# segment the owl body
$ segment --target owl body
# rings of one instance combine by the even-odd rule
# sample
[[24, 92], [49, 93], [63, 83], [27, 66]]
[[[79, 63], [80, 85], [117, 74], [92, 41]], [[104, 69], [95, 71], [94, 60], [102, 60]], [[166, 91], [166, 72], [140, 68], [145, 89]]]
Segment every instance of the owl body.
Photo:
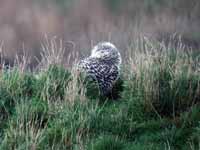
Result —
[[113, 86], [117, 79], [118, 79], [120, 72], [121, 57], [119, 52], [116, 47], [112, 44], [108, 42], [104, 42], [100, 43], [93, 48], [90, 56], [80, 61], [78, 65], [81, 70], [85, 72], [86, 72], [86, 74], [98, 83], [100, 91], [102, 95], [106, 95], [111, 92]]

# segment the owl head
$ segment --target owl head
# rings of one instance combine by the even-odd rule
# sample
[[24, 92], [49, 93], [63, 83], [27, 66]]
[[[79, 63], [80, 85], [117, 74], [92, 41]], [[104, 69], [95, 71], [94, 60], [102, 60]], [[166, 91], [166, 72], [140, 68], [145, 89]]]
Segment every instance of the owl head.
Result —
[[108, 42], [103, 42], [99, 43], [95, 46], [94, 47], [91, 52], [91, 57], [101, 59], [99, 60], [104, 60], [111, 61], [118, 64], [121, 64], [121, 56], [118, 50], [112, 43]]

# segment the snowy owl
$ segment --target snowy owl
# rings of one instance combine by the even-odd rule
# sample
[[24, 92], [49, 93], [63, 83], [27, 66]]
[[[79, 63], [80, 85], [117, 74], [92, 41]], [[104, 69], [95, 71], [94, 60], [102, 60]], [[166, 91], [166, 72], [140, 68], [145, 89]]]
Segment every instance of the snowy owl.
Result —
[[91, 50], [91, 55], [88, 57], [82, 60], [78, 63], [78, 68], [83, 71], [86, 72], [86, 76], [87, 75], [92, 78], [92, 79], [97, 81], [100, 91], [101, 94], [105, 96], [106, 95], [110, 93], [114, 84], [117, 80], [119, 76], [120, 70], [121, 60], [121, 56], [118, 50], [112, 43], [106, 42], [102, 42], [98, 44]]

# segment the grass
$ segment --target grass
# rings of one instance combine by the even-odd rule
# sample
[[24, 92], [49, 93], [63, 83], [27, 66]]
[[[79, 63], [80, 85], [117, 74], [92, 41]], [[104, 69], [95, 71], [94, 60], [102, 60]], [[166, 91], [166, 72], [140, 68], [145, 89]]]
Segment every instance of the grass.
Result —
[[[82, 149], [95, 150], [137, 150], [184, 149], [189, 149], [194, 150], [200, 148], [200, 91], [199, 56], [183, 46], [181, 40], [177, 46], [168, 45], [144, 38], [141, 38], [132, 43], [127, 49], [128, 54], [127, 58], [122, 67], [121, 76], [114, 89], [114, 94], [120, 95], [114, 100], [100, 96], [97, 85], [78, 73], [74, 68], [64, 68], [61, 64], [56, 53], [56, 49], [61, 53], [59, 48], [43, 48], [49, 51], [43, 54], [42, 64], [38, 70], [32, 72], [20, 69], [17, 65], [12, 69], [6, 70], [2, 70], [0, 78], [0, 149], [5, 150], [13, 149], [22, 150], [31, 149], [35, 150], [50, 149], [61, 149], [78, 150]], [[55, 41], [50, 41], [50, 44], [55, 44]], [[56, 57], [54, 61], [54, 54]]]

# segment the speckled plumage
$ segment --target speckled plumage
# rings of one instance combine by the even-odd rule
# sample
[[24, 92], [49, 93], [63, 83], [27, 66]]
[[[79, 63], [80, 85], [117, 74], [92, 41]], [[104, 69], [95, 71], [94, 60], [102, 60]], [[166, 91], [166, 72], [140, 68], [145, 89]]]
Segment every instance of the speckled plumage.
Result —
[[111, 91], [113, 86], [115, 82], [118, 78], [119, 77], [121, 60], [121, 56], [117, 48], [112, 44], [108, 42], [102, 42], [98, 44], [92, 49], [91, 55], [89, 57], [82, 60], [78, 63], [78, 67], [83, 71], [89, 76], [93, 79], [97, 81], [102, 95], [107, 95]]

